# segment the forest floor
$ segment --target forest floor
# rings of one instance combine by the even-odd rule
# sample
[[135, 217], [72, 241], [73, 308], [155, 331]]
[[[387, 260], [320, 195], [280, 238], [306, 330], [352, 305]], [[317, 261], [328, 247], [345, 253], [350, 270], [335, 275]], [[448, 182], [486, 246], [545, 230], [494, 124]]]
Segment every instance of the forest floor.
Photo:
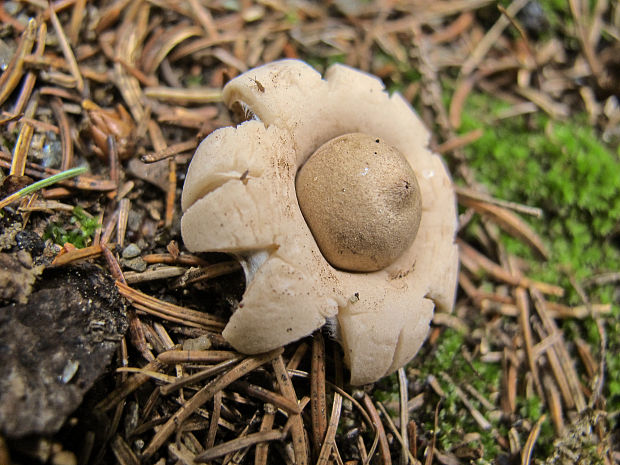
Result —
[[[55, 464], [331, 463], [346, 464], [620, 464], [620, 5], [610, 0], [421, 1], [139, 0], [0, 1], [0, 325], [0, 464], [50, 463]], [[443, 156], [455, 181], [459, 211], [458, 243], [461, 261], [454, 312], [436, 312], [428, 339], [418, 355], [404, 369], [369, 386], [349, 387], [339, 345], [321, 333], [260, 356], [244, 356], [234, 352], [221, 335], [222, 327], [244, 292], [244, 275], [237, 261], [223, 254], [190, 254], [180, 236], [180, 198], [187, 166], [199, 141], [218, 128], [235, 124], [222, 101], [221, 88], [231, 79], [253, 67], [282, 58], [301, 58], [322, 73], [333, 63], [343, 63], [380, 77], [389, 93], [398, 92], [413, 106], [432, 133], [431, 148]]]

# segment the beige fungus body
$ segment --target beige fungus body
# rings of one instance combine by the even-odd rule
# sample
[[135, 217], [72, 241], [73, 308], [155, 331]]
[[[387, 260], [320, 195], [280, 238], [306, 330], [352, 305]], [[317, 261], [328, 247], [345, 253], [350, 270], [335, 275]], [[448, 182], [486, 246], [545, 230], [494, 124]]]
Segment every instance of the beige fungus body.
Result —
[[[429, 134], [415, 113], [398, 94], [388, 95], [379, 79], [339, 64], [328, 68], [324, 76], [299, 60], [282, 60], [251, 70], [230, 81], [223, 90], [224, 100], [229, 107], [242, 108], [253, 120], [212, 132], [200, 145], [189, 167], [183, 191], [182, 236], [187, 249], [196, 252], [227, 252], [241, 257], [246, 271], [247, 288], [222, 335], [240, 352], [259, 353], [284, 345], [314, 332], [329, 320], [335, 326], [354, 385], [372, 382], [402, 366], [415, 355], [427, 335], [435, 306], [449, 312], [453, 305], [459, 256], [454, 241], [456, 226], [455, 196], [450, 178], [441, 158], [428, 149]], [[403, 227], [413, 233], [401, 240], [402, 251], [371, 266], [375, 271], [345, 270], [346, 265], [333, 265], [323, 253], [314, 234], [299, 205], [296, 186], [298, 171], [322, 145], [339, 137], [359, 132], [396, 150], [408, 164], [417, 182], [419, 194], [419, 224], [415, 235], [415, 218]], [[383, 215], [376, 211], [366, 216], [380, 223]], [[361, 206], [344, 208], [355, 213]]]

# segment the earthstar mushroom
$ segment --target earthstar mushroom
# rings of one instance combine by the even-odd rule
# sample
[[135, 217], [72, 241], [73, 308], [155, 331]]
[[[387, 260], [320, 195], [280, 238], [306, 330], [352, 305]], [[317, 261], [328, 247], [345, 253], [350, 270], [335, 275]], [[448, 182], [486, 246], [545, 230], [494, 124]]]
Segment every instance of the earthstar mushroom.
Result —
[[[182, 234], [187, 249], [197, 252], [215, 251], [240, 255], [246, 272], [246, 292], [222, 334], [239, 352], [258, 353], [292, 342], [329, 323], [342, 346], [353, 384], [370, 383], [401, 367], [413, 357], [426, 337], [435, 306], [447, 312], [453, 307], [459, 254], [453, 240], [456, 229], [455, 197], [450, 178], [441, 159], [427, 149], [429, 134], [415, 113], [398, 94], [388, 95], [377, 78], [342, 65], [331, 65], [324, 77], [302, 61], [282, 60], [253, 69], [227, 83], [223, 95], [228, 106], [240, 109], [250, 119], [237, 126], [216, 130], [200, 144], [189, 167], [183, 192]], [[349, 255], [343, 263], [328, 257], [335, 233], [322, 237], [318, 229], [330, 227], [330, 214], [320, 213], [339, 202], [342, 223], [351, 225], [357, 212], [362, 230], [356, 243], [367, 243], [366, 252], [356, 255], [355, 247], [345, 246]], [[349, 176], [348, 189], [359, 188], [357, 194], [339, 200], [332, 194], [314, 183], [327, 166], [337, 178]], [[366, 187], [355, 185], [362, 174], [393, 173], [392, 164], [404, 171], [383, 185], [370, 181]], [[337, 155], [328, 149], [344, 140], [350, 145]], [[395, 206], [406, 206], [411, 215], [394, 214]], [[304, 207], [304, 193], [310, 192], [313, 199]], [[369, 206], [362, 194], [370, 196], [370, 214], [361, 210]], [[377, 150], [379, 161], [366, 157]], [[360, 158], [345, 156], [355, 151]], [[351, 150], [351, 145], [359, 144], [360, 150]]]

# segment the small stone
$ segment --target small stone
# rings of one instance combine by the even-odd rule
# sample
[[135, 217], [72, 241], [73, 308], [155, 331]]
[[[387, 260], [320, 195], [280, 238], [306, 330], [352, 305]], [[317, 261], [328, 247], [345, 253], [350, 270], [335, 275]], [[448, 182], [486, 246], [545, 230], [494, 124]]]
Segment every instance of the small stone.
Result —
[[134, 257], [136, 258], [124, 259], [121, 260], [121, 264], [127, 268], [137, 272], [142, 272], [146, 270], [147, 264], [142, 257]]
[[38, 234], [32, 231], [27, 230], [23, 230], [16, 233], [15, 238], [16, 243], [17, 247], [31, 253], [33, 256], [37, 256], [43, 253], [45, 247], [45, 243]]
[[141, 249], [134, 243], [132, 243], [125, 247], [125, 248], [122, 252], [122, 256], [123, 258], [128, 259], [134, 258], [140, 255], [141, 251]]
[[188, 339], [183, 342], [183, 350], [194, 351], [203, 350], [207, 350], [212, 346], [211, 341], [208, 336], [204, 335], [197, 338]]

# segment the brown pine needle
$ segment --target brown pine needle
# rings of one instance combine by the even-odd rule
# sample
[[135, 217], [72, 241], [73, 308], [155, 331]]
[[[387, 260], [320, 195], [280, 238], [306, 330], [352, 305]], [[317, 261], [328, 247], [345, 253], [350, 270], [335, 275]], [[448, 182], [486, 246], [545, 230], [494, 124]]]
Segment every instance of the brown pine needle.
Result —
[[75, 249], [69, 252], [63, 253], [56, 256], [51, 265], [52, 266], [62, 266], [79, 260], [83, 260], [89, 258], [93, 258], [99, 256], [102, 252], [103, 246], [99, 244], [94, 245], [80, 249]]
[[[306, 432], [303, 425], [303, 420], [300, 414], [292, 414], [289, 419], [291, 423], [291, 432], [296, 465], [306, 465], [308, 462], [309, 451], [306, 441]], [[298, 401], [293, 385], [282, 357], [277, 357], [272, 363], [278, 385], [281, 393], [291, 400]]]
[[185, 105], [189, 104], [216, 103], [222, 100], [221, 90], [210, 88], [186, 88], [188, 89], [158, 86], [153, 87], [148, 87], [143, 90], [146, 97], [177, 104]]
[[[100, 402], [96, 405], [95, 409], [104, 412], [113, 408], [133, 392], [145, 383], [149, 381], [150, 377], [143, 373], [139, 373], [130, 377], [109, 394]], [[159, 361], [155, 360], [148, 363], [143, 369], [147, 371], [157, 371], [161, 369], [163, 365]]]
[[57, 97], [55, 97], [50, 100], [50, 106], [57, 121], [60, 132], [62, 148], [62, 155], [61, 170], [67, 170], [73, 166], [73, 142], [71, 136], [71, 129], [68, 118], [62, 106], [62, 101]]
[[159, 354], [158, 359], [163, 363], [167, 364], [190, 363], [216, 363], [236, 358], [240, 355], [236, 352], [228, 351], [206, 350], [195, 351], [189, 350], [170, 350]]
[[160, 387], [160, 391], [162, 395], [167, 395], [183, 387], [200, 382], [206, 379], [216, 375], [231, 367], [242, 360], [243, 356], [239, 355], [239, 356], [229, 359], [188, 376], [185, 376], [177, 379], [171, 383]]
[[[371, 399], [368, 394], [364, 393], [363, 402], [366, 409], [372, 420], [374, 427], [377, 432], [379, 439], [379, 447], [381, 454], [383, 465], [390, 465], [392, 464], [388, 441], [385, 432], [381, 419]], [[369, 454], [370, 457], [373, 456]]]
[[64, 30], [53, 8], [49, 8], [49, 12], [51, 21], [56, 33], [62, 51], [71, 73], [76, 83], [76, 88], [81, 94], [84, 90], [84, 80], [81, 73], [76, 59], [68, 39], [65, 34]]
[[202, 312], [189, 309], [166, 302], [147, 295], [141, 292], [131, 288], [125, 284], [117, 282], [117, 286], [121, 294], [135, 304], [140, 304], [145, 311], [153, 310], [161, 315], [170, 316], [179, 320], [191, 322], [217, 329], [223, 328], [225, 323], [217, 319]]
[[562, 287], [541, 282], [533, 281], [526, 277], [514, 275], [479, 252], [460, 238], [456, 238], [456, 242], [459, 246], [461, 265], [475, 273], [479, 270], [483, 270], [498, 280], [512, 285], [526, 287], [532, 287], [544, 293], [562, 297], [565, 291]]
[[[262, 419], [260, 428], [260, 432], [268, 431], [272, 429], [275, 418], [276, 409], [270, 404], [265, 404], [265, 412]], [[266, 465], [269, 451], [269, 443], [267, 442], [256, 445], [255, 454], [255, 458], [254, 465]]]
[[519, 323], [525, 346], [525, 350], [529, 366], [537, 393], [540, 399], [544, 398], [541, 382], [533, 348], [533, 338], [530, 323], [530, 306], [526, 290], [521, 287], [517, 287], [514, 292], [517, 305], [519, 309]]
[[529, 465], [531, 462], [531, 456], [543, 422], [546, 420], [546, 414], [543, 414], [538, 420], [530, 433], [521, 453], [521, 465]]
[[280, 430], [270, 430], [250, 434], [246, 436], [221, 444], [210, 449], [201, 454], [197, 455], [194, 459], [195, 462], [208, 462], [217, 458], [247, 447], [264, 442], [279, 440], [283, 440], [285, 438], [285, 434]]
[[272, 360], [277, 357], [282, 353], [282, 349], [278, 349], [267, 353], [249, 357], [230, 370], [209, 383], [200, 390], [177, 411], [157, 432], [151, 441], [144, 450], [142, 455], [145, 459], [151, 457], [164, 443], [170, 436], [186, 419], [211, 398], [213, 397], [216, 392], [220, 391], [233, 382], [262, 365]]
[[480, 214], [489, 218], [508, 233], [522, 240], [545, 259], [549, 259], [549, 252], [539, 236], [534, 231], [531, 227], [515, 214], [503, 207], [489, 203], [476, 200], [459, 195], [459, 203], [465, 206], [472, 208]]
[[195, 139], [186, 141], [171, 145], [167, 147], [152, 153], [148, 153], [142, 156], [141, 159], [144, 163], [151, 163], [155, 162], [180, 154], [180, 153], [194, 150], [197, 147], [198, 143]]
[[437, 146], [436, 151], [441, 154], [449, 152], [457, 148], [461, 148], [466, 146], [474, 142], [480, 138], [485, 132], [481, 129], [476, 129], [467, 133], [453, 138]]
[[158, 263], [186, 265], [193, 266], [205, 266], [209, 264], [206, 261], [199, 257], [193, 255], [185, 254], [181, 254], [176, 257], [166, 253], [160, 254], [150, 254], [143, 257], [144, 261], [148, 264], [158, 264]]
[[[23, 176], [25, 172], [27, 158], [30, 148], [34, 132], [34, 128], [33, 125], [26, 121], [22, 120], [22, 122], [17, 140], [14, 148], [9, 175]], [[39, 101], [38, 93], [34, 95], [36, 96], [30, 100], [26, 109], [24, 116], [29, 119], [33, 118], [37, 110]]]
[[301, 410], [297, 400], [294, 401], [286, 397], [259, 386], [242, 381], [233, 382], [232, 388], [241, 390], [242, 391], [249, 396], [254, 397], [265, 402], [273, 405], [291, 414], [300, 414]]
[[331, 454], [336, 445], [335, 438], [340, 418], [342, 403], [342, 396], [335, 392], [332, 406], [332, 410], [329, 422], [317, 461], [317, 465], [327, 465]]
[[16, 50], [7, 67], [0, 77], [0, 105], [4, 103], [11, 94], [21, 80], [23, 73], [24, 57], [30, 53], [32, 49], [36, 35], [37, 23], [35, 19], [30, 19], [21, 37]]
[[208, 450], [214, 447], [217, 432], [218, 424], [220, 417], [221, 413], [223, 392], [219, 390], [214, 396], [212, 416], [211, 417], [207, 434], [206, 445], [206, 449]]
[[313, 444], [316, 451], [321, 450], [327, 428], [327, 411], [325, 387], [325, 347], [322, 335], [319, 331], [314, 334], [312, 344], [311, 381], [311, 414], [312, 424]]

